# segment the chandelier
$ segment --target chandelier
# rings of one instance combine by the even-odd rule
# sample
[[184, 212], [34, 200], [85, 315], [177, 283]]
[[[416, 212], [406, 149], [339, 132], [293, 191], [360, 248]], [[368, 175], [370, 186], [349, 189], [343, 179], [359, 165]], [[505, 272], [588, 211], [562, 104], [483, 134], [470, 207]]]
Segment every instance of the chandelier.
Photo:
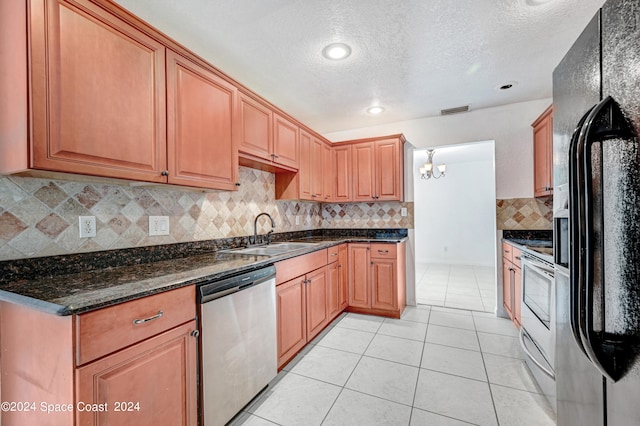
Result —
[[432, 178], [438, 179], [445, 176], [446, 168], [446, 164], [441, 164], [437, 166], [438, 175], [435, 174], [433, 162], [433, 158], [435, 151], [434, 149], [427, 149], [427, 162], [421, 167], [419, 169], [421, 175], [421, 179], [425, 179], [426, 180]]

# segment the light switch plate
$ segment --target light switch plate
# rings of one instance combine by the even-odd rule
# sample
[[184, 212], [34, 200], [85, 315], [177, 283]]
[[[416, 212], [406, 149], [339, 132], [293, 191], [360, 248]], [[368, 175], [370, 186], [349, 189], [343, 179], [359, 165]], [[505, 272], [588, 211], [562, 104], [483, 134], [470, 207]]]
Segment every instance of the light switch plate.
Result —
[[79, 216], [79, 238], [85, 238], [96, 237], [96, 220], [95, 216]]
[[407, 209], [406, 207], [402, 207], [401, 210], [401, 215], [402, 217], [406, 217], [407, 215]]
[[149, 216], [149, 236], [156, 236], [169, 235], [169, 216]]

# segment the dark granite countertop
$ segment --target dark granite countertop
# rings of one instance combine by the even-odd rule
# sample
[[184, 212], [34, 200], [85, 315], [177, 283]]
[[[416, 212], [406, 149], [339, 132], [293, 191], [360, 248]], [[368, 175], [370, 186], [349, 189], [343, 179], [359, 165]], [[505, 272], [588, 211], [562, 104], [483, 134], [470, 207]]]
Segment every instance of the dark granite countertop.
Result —
[[536, 257], [544, 260], [550, 263], [553, 263], [553, 256], [552, 254], [553, 242], [552, 238], [553, 234], [551, 230], [547, 231], [511, 231], [503, 233], [503, 241], [516, 246], [522, 250]]
[[[215, 250], [188, 255], [182, 253], [179, 257], [149, 261], [144, 263], [105, 267], [87, 271], [34, 277], [22, 276], [18, 273], [13, 274], [14, 278], [0, 281], [0, 300], [22, 304], [57, 315], [77, 314], [116, 304], [207, 280], [216, 279], [266, 266], [285, 259], [301, 255], [346, 242], [383, 242], [396, 243], [407, 239], [405, 235], [378, 237], [365, 236], [315, 235], [292, 239], [296, 241], [312, 242], [316, 245], [276, 256], [241, 255]], [[109, 254], [117, 256], [117, 250]], [[13, 266], [15, 272], [15, 265], [9, 265], [7, 269]], [[121, 254], [126, 257], [126, 251]]]

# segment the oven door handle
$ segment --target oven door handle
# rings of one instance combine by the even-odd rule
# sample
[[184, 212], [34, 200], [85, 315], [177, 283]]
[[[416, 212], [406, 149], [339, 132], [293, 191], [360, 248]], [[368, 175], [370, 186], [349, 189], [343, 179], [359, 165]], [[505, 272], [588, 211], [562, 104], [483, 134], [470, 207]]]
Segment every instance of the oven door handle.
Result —
[[524, 255], [522, 260], [526, 266], [531, 268], [540, 273], [546, 275], [552, 279], [554, 278], [554, 269], [542, 263], [538, 262], [530, 257]]
[[594, 143], [614, 139], [635, 139], [632, 129], [617, 103], [609, 96], [593, 108], [588, 115], [581, 129], [576, 145], [576, 157], [572, 160], [576, 161], [577, 195], [577, 218], [576, 230], [579, 234], [577, 257], [571, 259], [578, 262], [578, 288], [580, 313], [578, 322], [583, 348], [593, 365], [605, 376], [615, 382], [622, 378], [637, 355], [633, 335], [605, 332], [603, 323], [596, 331], [594, 320], [596, 301], [600, 306], [600, 311], [605, 312], [604, 300], [605, 290], [605, 282], [603, 278], [600, 283], [600, 300], [596, 300], [594, 253], [595, 245], [599, 243], [594, 230], [595, 221], [593, 213], [594, 203], [593, 199], [594, 187], [592, 168], [592, 147]]
[[535, 343], [528, 333], [525, 331], [524, 326], [520, 328], [519, 338], [520, 344], [522, 349], [531, 361], [543, 372], [552, 379], [555, 380], [555, 375], [553, 371], [545, 366], [539, 361], [535, 357], [532, 353], [528, 348], [525, 341], [525, 336], [534, 346]]

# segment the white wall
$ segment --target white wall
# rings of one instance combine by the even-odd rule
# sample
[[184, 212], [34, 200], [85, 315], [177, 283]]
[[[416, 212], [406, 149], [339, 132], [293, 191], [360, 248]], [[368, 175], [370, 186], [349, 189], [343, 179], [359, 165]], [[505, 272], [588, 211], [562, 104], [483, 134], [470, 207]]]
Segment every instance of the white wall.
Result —
[[[477, 143], [443, 147], [435, 149], [434, 164], [446, 163], [447, 167], [446, 177], [438, 179], [423, 180], [418, 173], [414, 174], [415, 244], [416, 262], [427, 262], [492, 266], [495, 264], [495, 195], [494, 140]], [[414, 171], [427, 160], [426, 150], [415, 150]]]
[[447, 116], [430, 117], [338, 132], [324, 134], [330, 141], [337, 141], [402, 133], [417, 148], [433, 147], [486, 140], [495, 140], [496, 188], [496, 197], [501, 199], [533, 197], [533, 140], [531, 124], [553, 101], [549, 98], [545, 99], [512, 104]]

